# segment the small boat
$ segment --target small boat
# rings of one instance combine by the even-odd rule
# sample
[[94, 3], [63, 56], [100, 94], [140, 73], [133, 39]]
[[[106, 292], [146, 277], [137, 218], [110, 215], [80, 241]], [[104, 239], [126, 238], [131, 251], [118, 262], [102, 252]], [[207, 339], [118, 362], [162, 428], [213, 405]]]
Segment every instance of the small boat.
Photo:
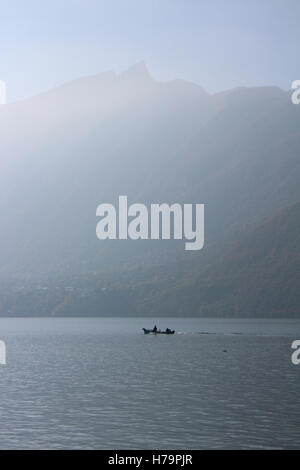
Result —
[[142, 329], [144, 332], [144, 334], [158, 334], [171, 335], [175, 334], [175, 330], [170, 330], [168, 327], [165, 331], [157, 330], [156, 331], [152, 329], [153, 330], [149, 329], [143, 328]]

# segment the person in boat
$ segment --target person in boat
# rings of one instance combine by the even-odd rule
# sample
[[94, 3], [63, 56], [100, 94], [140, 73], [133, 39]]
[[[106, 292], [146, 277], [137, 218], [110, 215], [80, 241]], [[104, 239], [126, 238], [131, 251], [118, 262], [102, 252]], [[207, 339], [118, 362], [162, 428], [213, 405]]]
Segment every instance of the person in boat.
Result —
[[168, 328], [166, 328], [166, 333], [169, 334], [171, 330]]
[[155, 325], [153, 329], [153, 332], [156, 333], [157, 333], [157, 326]]

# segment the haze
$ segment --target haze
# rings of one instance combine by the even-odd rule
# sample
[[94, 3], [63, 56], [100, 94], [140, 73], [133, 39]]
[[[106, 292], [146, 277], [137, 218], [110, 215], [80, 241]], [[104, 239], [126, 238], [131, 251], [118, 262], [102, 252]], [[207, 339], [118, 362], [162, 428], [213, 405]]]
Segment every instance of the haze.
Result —
[[123, 71], [131, 64], [144, 59], [157, 80], [180, 78], [198, 83], [211, 93], [240, 86], [276, 85], [288, 90], [292, 81], [298, 78], [299, 72], [296, 56], [300, 37], [299, 23], [300, 13], [299, 0], [256, 0], [252, 1], [228, 0], [195, 1], [171, 0], [160, 1], [120, 0], [103, 1], [99, 0], [27, 0], [13, 0], [9, 2], [0, 1], [1, 10], [0, 27], [0, 78], [7, 83], [7, 101], [24, 99], [76, 78], [97, 73], [104, 70]]

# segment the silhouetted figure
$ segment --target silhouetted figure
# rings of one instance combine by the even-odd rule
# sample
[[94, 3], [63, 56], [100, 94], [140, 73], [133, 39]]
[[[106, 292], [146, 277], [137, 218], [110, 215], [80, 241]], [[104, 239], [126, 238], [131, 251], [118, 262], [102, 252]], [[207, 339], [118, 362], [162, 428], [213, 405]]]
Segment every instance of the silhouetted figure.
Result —
[[156, 335], [157, 331], [157, 326], [155, 325], [153, 329], [153, 331]]

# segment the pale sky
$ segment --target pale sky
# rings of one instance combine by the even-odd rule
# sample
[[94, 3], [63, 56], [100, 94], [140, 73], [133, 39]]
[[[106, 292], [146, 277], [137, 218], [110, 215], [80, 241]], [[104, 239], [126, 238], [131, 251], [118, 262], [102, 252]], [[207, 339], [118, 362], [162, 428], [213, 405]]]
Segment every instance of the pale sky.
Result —
[[300, 0], [108, 0], [0, 0], [0, 80], [6, 81], [8, 101], [23, 99], [51, 88], [70, 80], [108, 70], [122, 71], [141, 60], [145, 61], [152, 76], [160, 80], [182, 78], [198, 83], [208, 91], [213, 92], [240, 86], [277, 85], [289, 90], [292, 80], [300, 79], [298, 50], [300, 42]]

